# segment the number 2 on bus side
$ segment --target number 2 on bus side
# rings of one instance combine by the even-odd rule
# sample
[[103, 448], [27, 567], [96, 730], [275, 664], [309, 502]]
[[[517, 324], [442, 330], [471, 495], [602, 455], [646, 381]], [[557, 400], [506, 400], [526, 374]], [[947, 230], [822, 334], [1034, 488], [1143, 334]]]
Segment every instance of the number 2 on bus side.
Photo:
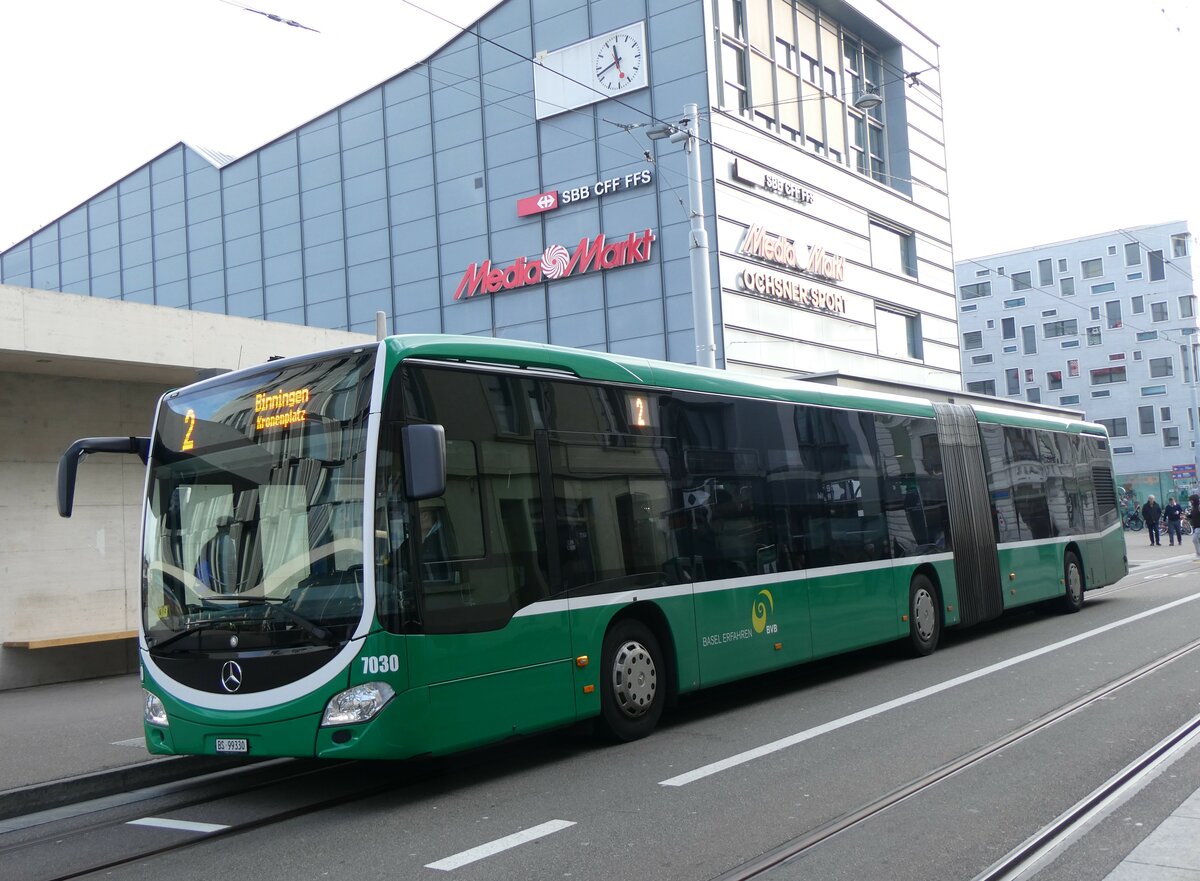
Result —
[[397, 654], [390, 654], [392, 655], [364, 656], [359, 659], [363, 665], [362, 674], [371, 674], [393, 672], [398, 672], [400, 668], [400, 662]]

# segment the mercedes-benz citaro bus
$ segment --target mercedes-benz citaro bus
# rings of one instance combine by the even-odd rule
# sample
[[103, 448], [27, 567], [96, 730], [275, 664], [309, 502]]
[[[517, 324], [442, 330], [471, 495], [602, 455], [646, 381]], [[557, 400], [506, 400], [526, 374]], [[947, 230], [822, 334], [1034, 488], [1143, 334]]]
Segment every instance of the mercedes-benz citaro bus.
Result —
[[885, 641], [905, 641], [918, 656], [934, 651], [945, 628], [970, 626], [1013, 607], [1048, 600], [1078, 611], [1087, 590], [1113, 583], [1128, 572], [1109, 447], [1103, 427], [1048, 410], [967, 396], [954, 402], [718, 371], [583, 351], [474, 337], [400, 336], [367, 345], [271, 362], [196, 383], [162, 396], [149, 438], [87, 438], [63, 455], [58, 484], [59, 513], [70, 515], [78, 462], [86, 452], [134, 452], [146, 461], [139, 642], [147, 746], [152, 753], [397, 758], [443, 753], [591, 718], [618, 740], [648, 735], [677, 694]]

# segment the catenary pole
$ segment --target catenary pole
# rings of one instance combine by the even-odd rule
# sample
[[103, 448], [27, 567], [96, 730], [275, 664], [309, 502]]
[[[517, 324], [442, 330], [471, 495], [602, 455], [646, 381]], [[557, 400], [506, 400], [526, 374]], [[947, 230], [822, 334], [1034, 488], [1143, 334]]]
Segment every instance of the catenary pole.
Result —
[[690, 103], [685, 105], [684, 112], [689, 124], [688, 136], [685, 143], [685, 149], [688, 155], [688, 184], [691, 227], [690, 232], [690, 263], [694, 321], [698, 366], [716, 367], [712, 315], [709, 247], [703, 207], [698, 104]]

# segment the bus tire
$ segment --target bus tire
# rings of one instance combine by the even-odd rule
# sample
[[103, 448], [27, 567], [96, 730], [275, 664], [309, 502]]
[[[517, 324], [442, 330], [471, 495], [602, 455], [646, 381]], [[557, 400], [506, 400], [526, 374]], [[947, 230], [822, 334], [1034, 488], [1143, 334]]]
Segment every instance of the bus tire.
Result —
[[626, 742], [643, 738], [652, 732], [660, 719], [667, 696], [667, 684], [664, 679], [665, 666], [659, 642], [649, 627], [637, 619], [625, 618], [615, 623], [605, 636], [602, 653], [601, 680], [601, 722], [604, 732], [617, 741]]
[[1084, 600], [1084, 578], [1080, 561], [1077, 555], [1072, 551], [1067, 551], [1064, 558], [1064, 594], [1060, 601], [1060, 608], [1065, 613], [1076, 613], [1082, 608]]
[[918, 573], [913, 577], [910, 587], [908, 610], [910, 628], [909, 639], [911, 650], [917, 656], [927, 656], [935, 650], [940, 639], [941, 629], [940, 601], [937, 589], [928, 576]]

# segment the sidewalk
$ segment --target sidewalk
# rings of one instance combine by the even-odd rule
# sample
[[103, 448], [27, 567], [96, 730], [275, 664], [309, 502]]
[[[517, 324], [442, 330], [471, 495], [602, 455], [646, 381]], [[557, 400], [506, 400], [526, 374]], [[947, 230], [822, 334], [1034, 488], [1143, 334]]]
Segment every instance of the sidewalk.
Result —
[[0, 819], [68, 803], [176, 780], [193, 774], [230, 767], [230, 760], [204, 757], [155, 757], [145, 750], [142, 727], [142, 692], [137, 674], [41, 686], [0, 692], [0, 792]]

